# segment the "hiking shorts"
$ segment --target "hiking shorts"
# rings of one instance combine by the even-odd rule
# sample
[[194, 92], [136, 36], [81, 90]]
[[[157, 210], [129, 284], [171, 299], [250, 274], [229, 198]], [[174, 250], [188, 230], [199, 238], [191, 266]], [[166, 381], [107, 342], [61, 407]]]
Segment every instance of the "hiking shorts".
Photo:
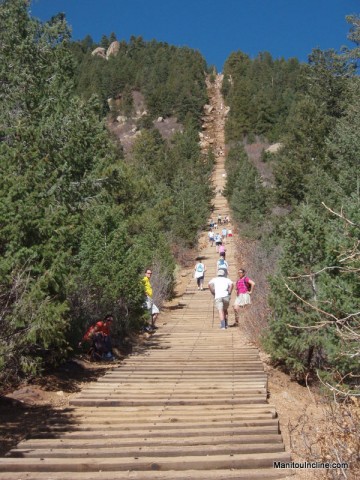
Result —
[[251, 295], [248, 293], [242, 293], [237, 296], [234, 303], [234, 306], [243, 306], [251, 304]]
[[215, 299], [215, 305], [218, 311], [219, 310], [227, 310], [229, 306], [230, 302], [230, 296], [228, 296], [224, 297]]
[[151, 313], [152, 315], [160, 313], [160, 311], [158, 307], [153, 303], [152, 306]]

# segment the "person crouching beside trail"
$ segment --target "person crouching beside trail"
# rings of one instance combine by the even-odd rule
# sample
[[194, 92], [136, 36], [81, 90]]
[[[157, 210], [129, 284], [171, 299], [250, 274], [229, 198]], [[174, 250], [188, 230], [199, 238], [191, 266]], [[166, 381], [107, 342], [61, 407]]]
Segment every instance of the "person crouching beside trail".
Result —
[[221, 269], [217, 272], [217, 276], [210, 280], [208, 285], [211, 292], [214, 298], [215, 305], [219, 313], [220, 325], [220, 329], [226, 329], [228, 325], [228, 310], [230, 302], [230, 298], [233, 287], [233, 282], [225, 276], [225, 271]]
[[110, 328], [112, 324], [113, 320], [113, 315], [108, 315], [102, 320], [100, 320], [91, 326], [87, 331], [78, 345], [80, 348], [85, 341], [91, 341], [95, 356], [101, 359], [113, 360], [114, 358], [112, 351], [112, 347], [110, 333]]
[[142, 280], [144, 287], [145, 294], [146, 298], [145, 303], [145, 307], [149, 312], [151, 316], [151, 325], [147, 329], [148, 331], [152, 331], [157, 329], [158, 327], [155, 325], [158, 315], [160, 312], [158, 308], [153, 301], [153, 291], [150, 280], [153, 271], [149, 268], [145, 270], [145, 275]]
[[235, 322], [230, 327], [234, 327], [239, 325], [239, 316], [240, 310], [243, 310], [251, 304], [251, 296], [253, 292], [255, 286], [255, 282], [245, 275], [245, 269], [239, 269], [239, 278], [236, 283], [236, 290], [237, 296], [233, 305], [235, 316]]

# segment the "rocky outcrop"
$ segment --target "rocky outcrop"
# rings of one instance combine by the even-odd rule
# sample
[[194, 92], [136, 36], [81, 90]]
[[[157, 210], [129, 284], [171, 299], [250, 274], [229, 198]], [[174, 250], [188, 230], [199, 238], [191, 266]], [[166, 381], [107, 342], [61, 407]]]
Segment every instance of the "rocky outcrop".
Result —
[[116, 56], [119, 51], [120, 47], [120, 45], [118, 41], [115, 41], [111, 43], [106, 52], [106, 59], [107, 59], [111, 56]]
[[101, 47], [97, 47], [96, 49], [91, 52], [92, 56], [99, 56], [103, 58], [106, 58], [106, 52], [105, 48]]
[[116, 56], [119, 51], [120, 47], [119, 41], [115, 41], [110, 44], [110, 45], [106, 51], [106, 49], [102, 47], [98, 47], [92, 51], [92, 55], [95, 56], [99, 56], [105, 59], [109, 59], [110, 56]]

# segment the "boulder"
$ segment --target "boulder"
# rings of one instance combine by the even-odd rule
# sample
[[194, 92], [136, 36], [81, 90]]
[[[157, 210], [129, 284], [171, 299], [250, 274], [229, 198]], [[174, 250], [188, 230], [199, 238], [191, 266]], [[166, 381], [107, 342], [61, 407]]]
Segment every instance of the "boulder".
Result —
[[106, 58], [108, 59], [111, 55], [116, 56], [119, 51], [120, 47], [120, 45], [118, 41], [115, 41], [111, 43], [106, 52]]
[[157, 122], [159, 123], [164, 122], [164, 118], [160, 116], [159, 118], [158, 116]]
[[96, 49], [91, 52], [92, 56], [99, 56], [103, 58], [106, 58], [106, 52], [105, 48], [101, 47], [97, 47]]
[[125, 123], [127, 119], [126, 116], [119, 115], [116, 119], [118, 123]]

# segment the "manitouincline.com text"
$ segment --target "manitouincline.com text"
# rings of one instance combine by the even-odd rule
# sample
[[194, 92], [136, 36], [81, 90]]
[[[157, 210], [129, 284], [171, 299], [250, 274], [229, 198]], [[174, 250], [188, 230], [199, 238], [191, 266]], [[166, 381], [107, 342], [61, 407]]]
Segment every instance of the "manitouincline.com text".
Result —
[[285, 469], [348, 469], [348, 463], [344, 462], [343, 463], [333, 462], [287, 462], [287, 463], [276, 461], [272, 463], [274, 468]]

